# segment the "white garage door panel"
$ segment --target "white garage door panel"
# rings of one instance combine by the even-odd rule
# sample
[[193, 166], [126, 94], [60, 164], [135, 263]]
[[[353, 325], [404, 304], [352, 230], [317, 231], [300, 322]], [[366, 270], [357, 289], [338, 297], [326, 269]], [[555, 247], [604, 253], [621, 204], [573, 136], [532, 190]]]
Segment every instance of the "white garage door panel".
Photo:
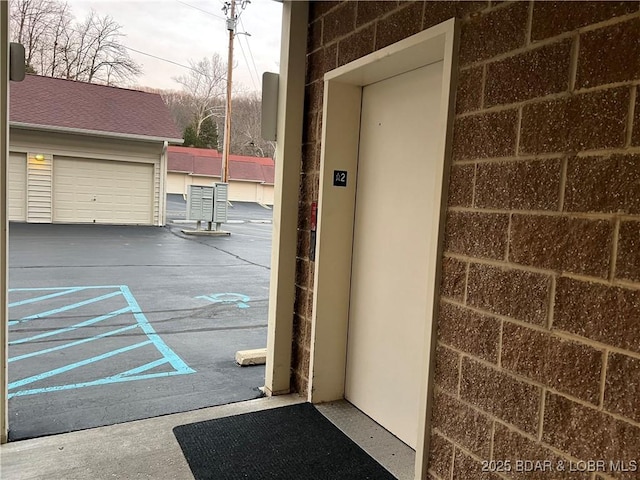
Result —
[[26, 154], [10, 153], [9, 159], [8, 176], [8, 210], [9, 220], [14, 221], [26, 221]]
[[229, 184], [229, 201], [256, 202], [256, 196], [257, 184], [252, 182], [247, 182], [231, 181]]
[[55, 157], [53, 170], [54, 182], [54, 222], [138, 224], [152, 224], [153, 198], [153, 164], [143, 164], [63, 158]]

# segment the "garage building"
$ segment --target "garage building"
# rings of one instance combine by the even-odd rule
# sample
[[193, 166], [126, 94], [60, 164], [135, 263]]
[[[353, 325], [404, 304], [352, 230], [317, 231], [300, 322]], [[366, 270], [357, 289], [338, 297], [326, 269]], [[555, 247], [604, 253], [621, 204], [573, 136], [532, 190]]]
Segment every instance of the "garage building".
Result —
[[160, 95], [132, 90], [28, 74], [24, 82], [12, 82], [10, 93], [10, 147], [8, 193], [9, 220], [33, 223], [78, 223], [164, 225], [164, 209], [168, 143], [183, 142]]
[[[169, 194], [179, 194], [186, 195], [189, 185], [199, 185], [206, 186], [221, 180], [222, 153], [214, 149], [205, 149], [189, 147], [169, 146], [168, 154], [167, 189]], [[244, 156], [229, 154], [228, 197], [230, 201], [251, 202], [269, 205], [273, 205], [274, 197], [274, 180], [275, 166], [273, 158]]]

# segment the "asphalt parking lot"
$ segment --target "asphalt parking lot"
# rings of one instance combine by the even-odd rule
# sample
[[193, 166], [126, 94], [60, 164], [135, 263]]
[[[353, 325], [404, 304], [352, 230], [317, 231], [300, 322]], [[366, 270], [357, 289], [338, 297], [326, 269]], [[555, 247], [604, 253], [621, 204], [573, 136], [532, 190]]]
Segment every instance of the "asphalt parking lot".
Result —
[[235, 351], [266, 346], [271, 234], [271, 211], [258, 205], [234, 205], [234, 221], [223, 227], [233, 233], [228, 237], [186, 237], [180, 230], [194, 226], [181, 222], [178, 214], [180, 202], [168, 203], [167, 214], [172, 217], [167, 227], [126, 227], [122, 226], [10, 224], [9, 315], [9, 416], [10, 440], [15, 440], [100, 426], [250, 399], [260, 396], [258, 388], [264, 384], [264, 366], [239, 368], [234, 361]]

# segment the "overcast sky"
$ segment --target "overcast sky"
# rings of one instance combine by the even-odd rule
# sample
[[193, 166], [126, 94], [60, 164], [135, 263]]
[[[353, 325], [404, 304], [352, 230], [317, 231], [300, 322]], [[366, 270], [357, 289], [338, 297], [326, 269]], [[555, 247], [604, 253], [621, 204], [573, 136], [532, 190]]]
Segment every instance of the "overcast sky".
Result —
[[[67, 0], [77, 20], [83, 19], [92, 9], [101, 15], [110, 15], [123, 27], [122, 31], [126, 36], [121, 42], [128, 47], [187, 66], [190, 58], [197, 61], [216, 52], [220, 54], [226, 63], [227, 57], [228, 37], [221, 0], [103, 0], [99, 1], [83, 0]], [[248, 32], [252, 36], [238, 35], [235, 42], [233, 80], [243, 85], [247, 91], [260, 91], [262, 73], [266, 71], [279, 72], [279, 62], [281, 26], [281, 3], [271, 0], [252, 0], [242, 12], [237, 32]], [[180, 90], [180, 86], [172, 78], [188, 73], [187, 69], [130, 50], [131, 57], [143, 67], [143, 74], [137, 79], [137, 84], [156, 88]]]

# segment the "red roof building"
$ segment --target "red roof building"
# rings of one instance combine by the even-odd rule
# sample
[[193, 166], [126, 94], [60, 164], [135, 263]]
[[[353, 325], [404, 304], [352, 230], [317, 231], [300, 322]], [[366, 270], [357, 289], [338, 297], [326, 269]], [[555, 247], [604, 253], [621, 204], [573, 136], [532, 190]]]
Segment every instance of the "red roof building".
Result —
[[[190, 147], [168, 146], [167, 193], [185, 195], [190, 185], [209, 185], [221, 179], [222, 154], [215, 149], [203, 149]], [[253, 202], [263, 204], [272, 205], [274, 201], [274, 181], [275, 169], [274, 162], [272, 158], [230, 155], [228, 180], [229, 186], [228, 195], [229, 201]]]
[[[221, 170], [222, 154], [216, 150], [189, 147], [169, 146], [168, 151], [168, 172], [186, 173], [190, 175], [221, 178]], [[254, 157], [235, 155], [229, 155], [229, 180], [257, 182], [272, 185], [274, 181], [274, 174], [275, 168], [273, 159], [265, 157]]]

